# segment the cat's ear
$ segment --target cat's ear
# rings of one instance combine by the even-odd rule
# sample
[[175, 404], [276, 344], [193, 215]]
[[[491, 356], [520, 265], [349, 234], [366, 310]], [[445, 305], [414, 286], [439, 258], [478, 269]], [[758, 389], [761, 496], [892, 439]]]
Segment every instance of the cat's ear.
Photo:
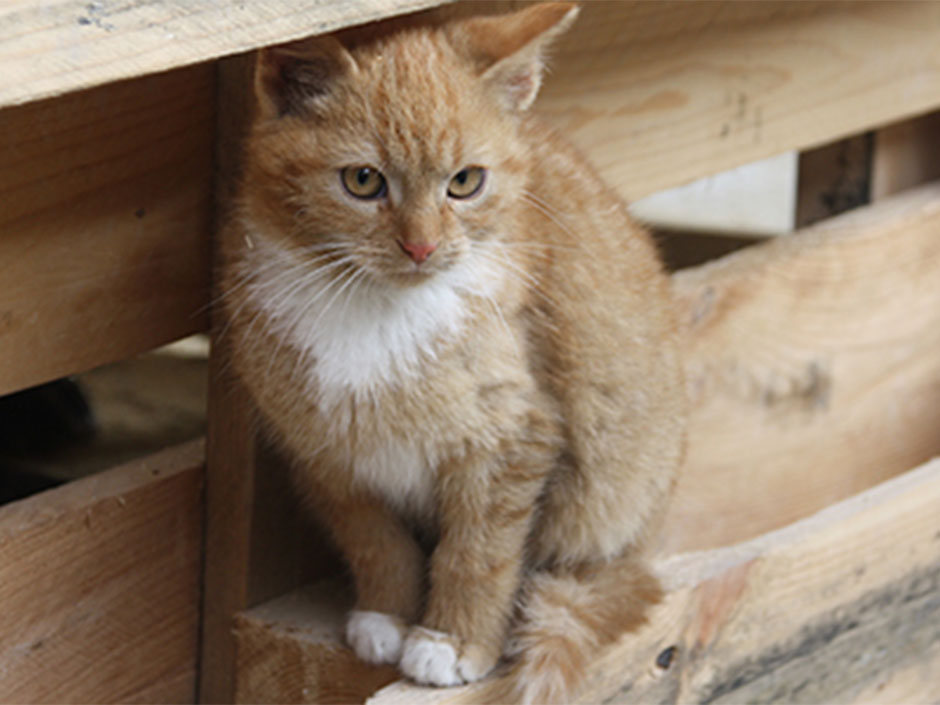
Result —
[[334, 36], [322, 36], [260, 51], [256, 59], [254, 81], [255, 93], [262, 118], [276, 118], [292, 115], [302, 116], [315, 111], [317, 105], [331, 90], [337, 80], [357, 69], [355, 61], [345, 47]]
[[523, 111], [533, 103], [540, 87], [544, 71], [546, 50], [554, 39], [570, 27], [578, 15], [579, 7], [576, 3], [550, 2], [531, 6], [513, 13], [495, 16], [473, 18], [455, 23], [448, 30], [448, 38], [455, 49], [472, 63], [484, 82], [490, 86], [504, 106], [511, 111]]

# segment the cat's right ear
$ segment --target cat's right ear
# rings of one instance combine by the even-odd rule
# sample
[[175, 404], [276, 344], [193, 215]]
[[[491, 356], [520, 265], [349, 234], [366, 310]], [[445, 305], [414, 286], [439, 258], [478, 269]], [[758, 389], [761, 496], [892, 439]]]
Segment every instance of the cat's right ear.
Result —
[[502, 15], [476, 17], [455, 23], [447, 31], [452, 46], [474, 66], [481, 79], [492, 88], [504, 107], [511, 111], [522, 111], [529, 108], [537, 95], [545, 68], [545, 57], [548, 47], [573, 24], [579, 12], [579, 5], [571, 2], [544, 2]]
[[318, 104], [329, 94], [333, 85], [341, 77], [357, 70], [355, 60], [345, 47], [334, 36], [322, 36], [272, 48], [263, 49], [258, 53], [255, 66], [254, 87], [261, 118], [276, 119], [290, 115], [304, 116], [315, 112]]

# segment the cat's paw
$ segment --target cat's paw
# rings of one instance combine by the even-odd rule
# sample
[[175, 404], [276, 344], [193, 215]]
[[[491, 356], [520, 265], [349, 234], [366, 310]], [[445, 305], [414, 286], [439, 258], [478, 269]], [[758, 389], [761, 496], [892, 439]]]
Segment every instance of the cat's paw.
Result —
[[346, 626], [346, 636], [347, 642], [361, 660], [374, 664], [396, 664], [401, 658], [403, 641], [407, 632], [407, 628], [402, 620], [397, 617], [379, 612], [354, 610], [349, 614]]
[[422, 627], [413, 627], [406, 638], [399, 667], [402, 672], [417, 683], [444, 687], [460, 685], [478, 680], [487, 674], [495, 663], [495, 659], [487, 657], [484, 649], [471, 645], [462, 645], [459, 639], [448, 634]]

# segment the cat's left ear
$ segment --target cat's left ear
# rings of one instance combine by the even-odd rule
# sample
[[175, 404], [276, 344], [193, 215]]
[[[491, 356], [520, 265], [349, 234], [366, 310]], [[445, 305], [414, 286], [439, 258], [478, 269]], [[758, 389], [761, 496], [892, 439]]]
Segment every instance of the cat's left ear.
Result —
[[479, 17], [457, 22], [447, 29], [449, 39], [454, 48], [474, 65], [482, 80], [493, 89], [504, 106], [511, 111], [522, 111], [531, 106], [539, 90], [544, 72], [546, 50], [555, 39], [572, 25], [580, 11], [577, 3], [549, 2], [531, 6], [513, 13], [495, 16]]
[[345, 47], [334, 36], [321, 36], [281, 46], [260, 50], [256, 60], [254, 81], [256, 98], [262, 118], [279, 118], [288, 115], [303, 116], [315, 111], [317, 107], [341, 78], [357, 70], [355, 60]]

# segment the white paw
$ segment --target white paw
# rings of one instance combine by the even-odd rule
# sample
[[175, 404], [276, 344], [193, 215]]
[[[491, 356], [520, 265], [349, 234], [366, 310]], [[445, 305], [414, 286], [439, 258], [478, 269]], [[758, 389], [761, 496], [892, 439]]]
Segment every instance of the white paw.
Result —
[[402, 643], [405, 632], [404, 623], [396, 617], [378, 612], [353, 610], [349, 615], [346, 627], [346, 640], [361, 660], [375, 664], [393, 664], [398, 662], [402, 653]]
[[490, 666], [472, 647], [462, 654], [457, 639], [445, 633], [421, 627], [413, 627], [406, 638], [399, 667], [404, 674], [418, 683], [443, 687], [455, 686], [481, 679], [490, 670]]
[[445, 687], [458, 685], [464, 682], [458, 672], [458, 657], [453, 638], [444, 633], [420, 627], [414, 627], [406, 638], [399, 667], [404, 674], [418, 683]]

